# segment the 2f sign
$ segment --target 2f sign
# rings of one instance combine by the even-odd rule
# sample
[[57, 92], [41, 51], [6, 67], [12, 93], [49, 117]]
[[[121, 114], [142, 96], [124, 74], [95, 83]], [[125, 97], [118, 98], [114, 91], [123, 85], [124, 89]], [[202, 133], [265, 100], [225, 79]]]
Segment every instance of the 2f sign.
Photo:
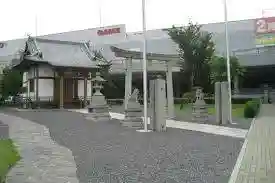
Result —
[[117, 34], [121, 32], [120, 28], [109, 28], [111, 29], [98, 30], [97, 34], [99, 35], [97, 36], [104, 36], [108, 35]]

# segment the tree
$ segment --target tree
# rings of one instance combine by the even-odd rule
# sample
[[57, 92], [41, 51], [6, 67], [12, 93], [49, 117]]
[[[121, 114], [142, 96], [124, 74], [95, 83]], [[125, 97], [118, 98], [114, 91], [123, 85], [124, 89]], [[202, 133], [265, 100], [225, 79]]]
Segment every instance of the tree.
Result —
[[201, 25], [195, 24], [189, 22], [188, 26], [184, 27], [177, 27], [173, 26], [172, 28], [166, 30], [171, 39], [177, 44], [179, 48], [178, 52], [182, 60], [179, 62], [181, 69], [182, 77], [188, 77], [190, 82], [189, 85], [191, 90], [193, 86], [209, 87], [210, 80], [209, 76], [210, 70], [208, 62], [210, 61], [215, 51], [214, 46], [215, 46], [212, 40], [212, 34], [208, 32], [201, 30]]
[[[210, 77], [211, 79], [211, 83], [214, 83], [220, 81], [227, 81], [227, 61], [225, 57], [214, 56], [210, 63], [209, 63], [211, 71]], [[236, 76], [243, 76], [245, 69], [241, 66], [237, 57], [233, 56], [231, 56], [230, 59], [230, 72], [232, 81]]]
[[22, 82], [23, 76], [21, 72], [17, 70], [7, 67], [3, 69], [3, 74], [1, 80], [1, 93], [2, 97], [6, 98], [6, 97], [10, 96], [14, 96], [19, 93], [21, 92]]

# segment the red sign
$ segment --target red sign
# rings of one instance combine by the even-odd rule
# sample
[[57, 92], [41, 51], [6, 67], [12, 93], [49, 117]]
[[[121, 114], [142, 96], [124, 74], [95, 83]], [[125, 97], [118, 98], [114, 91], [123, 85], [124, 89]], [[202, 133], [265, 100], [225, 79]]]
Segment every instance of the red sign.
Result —
[[98, 30], [97, 32], [98, 36], [104, 36], [109, 35], [116, 34], [121, 32], [120, 28], [108, 28], [110, 29]]
[[256, 31], [257, 34], [274, 33], [275, 33], [275, 17], [266, 17], [268, 18], [263, 18], [257, 19], [255, 23]]

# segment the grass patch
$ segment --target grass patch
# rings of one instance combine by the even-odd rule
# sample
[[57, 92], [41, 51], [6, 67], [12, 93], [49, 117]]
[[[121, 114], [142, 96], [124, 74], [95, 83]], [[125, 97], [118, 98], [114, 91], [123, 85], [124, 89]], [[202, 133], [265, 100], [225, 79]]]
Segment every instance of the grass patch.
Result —
[[[244, 117], [244, 110], [245, 104], [232, 104], [232, 115], [233, 117], [242, 118]], [[175, 109], [179, 111], [182, 110], [180, 111], [185, 111], [190, 110], [191, 112], [192, 104], [184, 104], [182, 107], [182, 109], [180, 109], [180, 104], [176, 104], [175, 107]], [[211, 104], [207, 105], [208, 109], [208, 113], [212, 115], [214, 115], [216, 111], [215, 110], [215, 106], [214, 104]]]
[[[245, 104], [232, 104], [232, 116], [235, 117], [241, 118], [244, 117], [244, 110]], [[214, 105], [210, 105], [208, 109], [209, 114], [213, 114], [214, 115], [216, 111], [215, 112], [215, 107]]]
[[12, 140], [8, 139], [4, 139], [6, 140], [0, 140], [0, 183], [1, 183], [5, 182], [5, 178], [10, 169], [16, 164], [16, 162], [20, 160], [20, 156], [13, 143]]

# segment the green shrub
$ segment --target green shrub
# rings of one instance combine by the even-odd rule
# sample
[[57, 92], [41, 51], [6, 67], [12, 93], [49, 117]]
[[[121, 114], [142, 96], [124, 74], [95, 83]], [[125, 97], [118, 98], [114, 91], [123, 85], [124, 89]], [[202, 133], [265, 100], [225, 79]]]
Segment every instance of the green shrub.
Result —
[[244, 111], [244, 117], [247, 118], [252, 118], [256, 117], [257, 113], [258, 114], [260, 107], [260, 100], [256, 99], [254, 99], [249, 101], [245, 104]]
[[191, 102], [193, 102], [195, 98], [195, 94], [196, 96], [195, 92], [187, 92], [183, 94], [182, 98], [186, 99]]
[[249, 101], [254, 100], [251, 98], [232, 98], [232, 104], [245, 104]]

